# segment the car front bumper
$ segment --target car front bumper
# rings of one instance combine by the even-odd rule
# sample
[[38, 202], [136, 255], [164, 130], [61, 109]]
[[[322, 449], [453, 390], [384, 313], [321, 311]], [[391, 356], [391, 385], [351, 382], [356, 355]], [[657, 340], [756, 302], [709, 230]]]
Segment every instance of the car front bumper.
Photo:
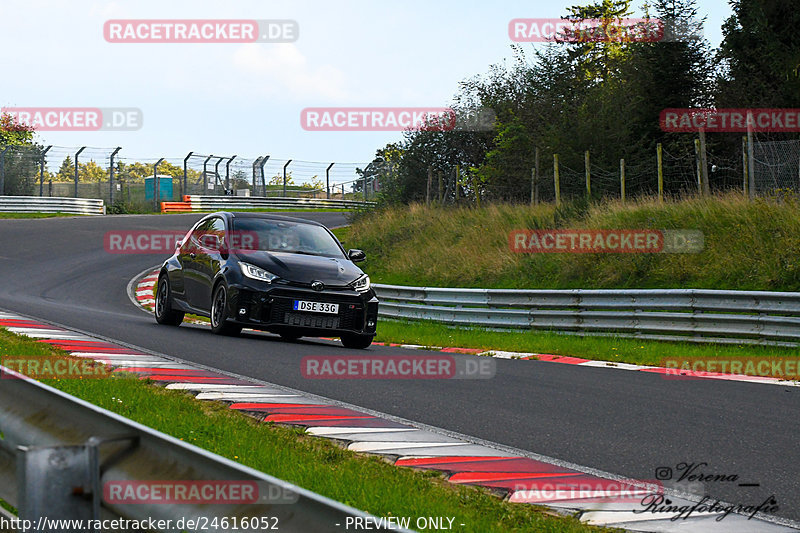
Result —
[[[229, 315], [235, 323], [246, 327], [279, 333], [286, 332], [306, 336], [335, 336], [343, 334], [375, 335], [379, 302], [373, 290], [361, 294], [351, 290], [329, 290], [319, 291], [286, 285], [271, 285], [260, 282], [246, 283], [229, 285]], [[339, 304], [338, 313], [332, 314], [295, 311], [293, 305], [296, 300]]]

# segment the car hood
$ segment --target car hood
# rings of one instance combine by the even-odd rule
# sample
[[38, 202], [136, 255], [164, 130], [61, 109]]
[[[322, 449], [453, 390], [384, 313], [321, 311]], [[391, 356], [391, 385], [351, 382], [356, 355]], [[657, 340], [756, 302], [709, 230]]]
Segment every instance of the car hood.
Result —
[[237, 255], [243, 261], [265, 269], [285, 280], [300, 283], [310, 283], [314, 281], [320, 281], [329, 286], [341, 286], [349, 284], [363, 275], [363, 271], [346, 258], [335, 258], [280, 252], [255, 251]]

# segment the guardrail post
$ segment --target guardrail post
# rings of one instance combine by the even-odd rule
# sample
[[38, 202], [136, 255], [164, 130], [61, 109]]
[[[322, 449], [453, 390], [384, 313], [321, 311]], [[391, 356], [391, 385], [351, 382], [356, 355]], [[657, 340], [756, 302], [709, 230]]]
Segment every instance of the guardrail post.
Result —
[[230, 186], [230, 165], [233, 160], [238, 156], [236, 155], [231, 156], [226, 164], [226, 177], [225, 186], [226, 194], [232, 194], [232, 190]]
[[165, 158], [160, 158], [154, 165], [154, 170], [153, 183], [154, 201], [155, 211], [158, 212], [160, 211], [159, 207], [160, 199], [160, 183], [157, 172], [158, 167], [162, 161], [163, 162]]
[[109, 177], [110, 175], [109, 204], [113, 206], [114, 190], [114, 158], [117, 153], [121, 150], [121, 147], [117, 147], [110, 156], [110, 170]]
[[[99, 503], [101, 496], [97, 450], [95, 446], [77, 445], [78, 446], [18, 447], [17, 469], [20, 473], [19, 496], [19, 519], [36, 522], [41, 518], [51, 516], [59, 519], [84, 520], [99, 519]], [[64, 531], [78, 531], [70, 528]]]
[[327, 167], [326, 172], [326, 198], [330, 200], [330, 171], [332, 167], [333, 167], [335, 163], [332, 163]]
[[40, 197], [43, 197], [43, 187], [45, 159], [46, 153], [54, 146], [50, 145], [45, 148], [41, 154], [40, 165]]
[[204, 161], [203, 166], [203, 190], [201, 194], [207, 194], [208, 189], [207, 184], [207, 165], [210, 159], [214, 157], [213, 154], [207, 157]]
[[264, 155], [259, 165], [260, 169], [260, 175], [263, 194], [265, 198], [267, 196], [265, 178], [264, 171], [264, 167], [267, 162], [270, 158], [270, 155]]
[[292, 161], [290, 158], [286, 163], [283, 168], [283, 197], [286, 198], [287, 196], [287, 175], [286, 170], [288, 166]]
[[79, 197], [78, 189], [79, 177], [79, 156], [86, 148], [86, 146], [79, 148], [74, 157], [74, 197], [77, 198]]
[[188, 160], [193, 156], [193, 151], [190, 151], [186, 157], [183, 162], [183, 181], [181, 189], [181, 196], [180, 194], [181, 201], [186, 193], [187, 189], [188, 177], [188, 170], [187, 166], [188, 164]]
[[0, 196], [4, 195], [5, 168], [5, 154], [11, 147], [6, 145], [0, 153]]

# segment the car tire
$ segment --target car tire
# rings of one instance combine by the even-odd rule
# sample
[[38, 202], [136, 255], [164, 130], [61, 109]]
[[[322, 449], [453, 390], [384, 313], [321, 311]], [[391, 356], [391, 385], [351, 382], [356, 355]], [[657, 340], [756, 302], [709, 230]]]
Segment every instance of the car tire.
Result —
[[294, 342], [301, 338], [303, 336], [302, 335], [294, 333], [288, 332], [281, 332], [279, 334], [282, 340], [288, 342]]
[[242, 327], [228, 322], [228, 303], [227, 299], [228, 293], [225, 283], [219, 283], [215, 288], [212, 297], [212, 304], [210, 313], [211, 329], [213, 333], [220, 335], [236, 336], [241, 332]]
[[172, 309], [172, 299], [168, 276], [165, 274], [159, 278], [157, 292], [154, 305], [154, 313], [157, 323], [162, 325], [179, 326], [182, 322], [185, 316], [184, 312], [176, 311]]
[[344, 347], [351, 349], [365, 349], [372, 344], [373, 338], [371, 335], [346, 334], [341, 336], [341, 340]]

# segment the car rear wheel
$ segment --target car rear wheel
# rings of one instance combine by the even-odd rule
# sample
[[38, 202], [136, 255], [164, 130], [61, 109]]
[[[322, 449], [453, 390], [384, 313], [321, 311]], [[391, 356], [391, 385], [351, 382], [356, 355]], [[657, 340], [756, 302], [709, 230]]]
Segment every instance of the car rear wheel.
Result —
[[181, 324], [184, 318], [184, 313], [172, 310], [172, 299], [168, 276], [162, 275], [158, 281], [158, 286], [155, 300], [154, 313], [156, 320], [159, 324], [166, 325], [177, 326]]
[[370, 346], [373, 340], [373, 336], [367, 335], [350, 334], [348, 335], [346, 334], [341, 336], [341, 340], [344, 347], [351, 349], [364, 349]]
[[212, 299], [212, 304], [210, 316], [212, 332], [216, 334], [233, 336], [238, 335], [241, 331], [243, 327], [227, 322], [228, 314], [227, 289], [224, 283], [220, 283], [215, 290]]

